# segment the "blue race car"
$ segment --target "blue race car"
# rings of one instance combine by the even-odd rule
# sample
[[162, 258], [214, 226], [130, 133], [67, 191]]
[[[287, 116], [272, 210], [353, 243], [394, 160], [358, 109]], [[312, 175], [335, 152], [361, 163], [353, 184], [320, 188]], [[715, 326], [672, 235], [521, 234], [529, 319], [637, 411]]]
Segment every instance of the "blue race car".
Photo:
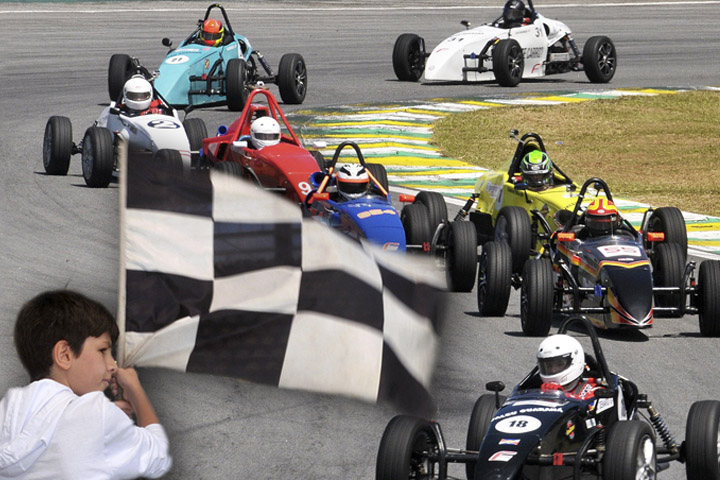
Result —
[[[210, 5], [194, 31], [173, 50], [171, 40], [164, 38], [161, 43], [171, 49], [159, 68], [159, 74], [154, 83], [156, 89], [170, 106], [188, 111], [198, 107], [225, 105], [232, 111], [241, 111], [245, 104], [250, 88], [260, 83], [273, 83], [278, 85], [282, 101], [287, 104], [300, 104], [304, 101], [307, 85], [307, 73], [304, 59], [299, 53], [287, 53], [282, 56], [276, 74], [262, 54], [253, 48], [247, 38], [233, 31], [224, 7], [216, 3]], [[123, 86], [138, 60], [126, 54], [113, 54], [110, 60], [108, 75], [108, 88], [111, 101], [118, 101]], [[203, 26], [208, 19], [219, 26], [221, 34], [217, 46], [211, 46], [203, 41]], [[225, 24], [213, 20], [210, 14], [213, 9], [220, 9]]]

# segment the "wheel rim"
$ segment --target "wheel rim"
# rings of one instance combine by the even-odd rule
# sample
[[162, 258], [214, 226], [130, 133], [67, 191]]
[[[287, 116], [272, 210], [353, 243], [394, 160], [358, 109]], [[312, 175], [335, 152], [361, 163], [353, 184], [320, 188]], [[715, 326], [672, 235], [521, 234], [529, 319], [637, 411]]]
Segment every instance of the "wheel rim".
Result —
[[645, 436], [640, 443], [636, 459], [636, 480], [653, 480], [656, 478], [655, 457], [655, 450], [652, 440], [649, 436]]
[[43, 159], [44, 167], [48, 168], [50, 160], [52, 153], [52, 128], [49, 124], [46, 128], [44, 137], [43, 146]]
[[296, 64], [294, 73], [295, 79], [296, 91], [299, 96], [303, 96], [305, 93], [307, 76], [306, 69], [302, 62], [298, 61]]
[[422, 54], [421, 54], [419, 42], [416, 42], [410, 52], [409, 57], [409, 62], [411, 71], [414, 76], [419, 78], [422, 75], [424, 68], [423, 62], [424, 58]]
[[83, 143], [82, 166], [84, 177], [88, 178], [92, 177], [94, 161], [94, 154], [92, 142], [90, 137], [86, 137], [85, 141]]
[[477, 293], [479, 308], [481, 310], [487, 296], [487, 276], [486, 272], [487, 268], [487, 256], [484, 252], [480, 258], [480, 263], [478, 271], [478, 278]]
[[598, 49], [598, 68], [601, 73], [605, 76], [607, 76], [614, 72], [615, 66], [615, 59], [613, 46], [609, 43], [602, 43]]
[[718, 431], [716, 435], [716, 451], [718, 468], [720, 468], [720, 425], [719, 423]]
[[511, 50], [508, 56], [508, 70], [512, 78], [520, 78], [522, 74], [522, 51], [515, 45]]
[[417, 438], [413, 446], [410, 461], [410, 472], [409, 479], [423, 480], [433, 478], [435, 464], [430, 460], [429, 455], [434, 452], [435, 448], [431, 441], [430, 436], [423, 431]]

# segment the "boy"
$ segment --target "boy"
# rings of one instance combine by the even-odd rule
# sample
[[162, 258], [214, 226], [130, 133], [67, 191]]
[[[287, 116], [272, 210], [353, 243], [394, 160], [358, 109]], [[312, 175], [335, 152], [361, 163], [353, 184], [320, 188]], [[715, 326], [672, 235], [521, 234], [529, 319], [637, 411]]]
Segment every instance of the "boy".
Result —
[[[118, 335], [118, 328], [111, 314], [100, 304], [78, 293], [63, 290], [42, 293], [25, 304], [19, 312], [15, 327], [15, 345], [22, 363], [33, 381], [27, 387], [10, 389], [0, 404], [0, 479], [128, 479], [140, 477], [158, 478], [170, 469], [172, 461], [168, 451], [168, 439], [134, 370], [118, 368], [110, 350]], [[122, 388], [127, 402], [121, 407], [133, 410], [137, 418], [137, 427], [124, 411], [106, 398], [102, 391], [115, 382]]]

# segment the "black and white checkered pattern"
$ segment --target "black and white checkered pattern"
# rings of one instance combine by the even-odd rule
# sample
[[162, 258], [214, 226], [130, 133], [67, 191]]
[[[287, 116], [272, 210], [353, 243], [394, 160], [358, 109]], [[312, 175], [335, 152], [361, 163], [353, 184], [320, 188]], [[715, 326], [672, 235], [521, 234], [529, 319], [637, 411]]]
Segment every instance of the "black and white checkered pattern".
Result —
[[122, 334], [119, 353], [124, 365], [165, 367], [185, 371], [225, 375], [277, 386], [358, 397], [370, 401], [388, 401], [406, 411], [426, 414], [434, 408], [428, 390], [438, 346], [439, 312], [438, 285], [431, 268], [395, 253], [379, 252], [354, 241], [301, 214], [299, 207], [241, 180], [215, 171], [172, 173], [145, 159], [130, 158], [121, 186], [121, 274], [120, 323]]

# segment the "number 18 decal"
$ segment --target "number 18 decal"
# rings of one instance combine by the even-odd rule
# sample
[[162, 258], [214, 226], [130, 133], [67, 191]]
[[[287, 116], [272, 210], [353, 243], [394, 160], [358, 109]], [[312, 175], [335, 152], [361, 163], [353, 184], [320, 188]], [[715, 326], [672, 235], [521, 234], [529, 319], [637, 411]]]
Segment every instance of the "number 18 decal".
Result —
[[530, 432], [537, 430], [541, 425], [541, 421], [534, 417], [523, 415], [507, 418], [502, 420], [496, 424], [495, 429], [504, 433], [511, 433], [513, 434]]

